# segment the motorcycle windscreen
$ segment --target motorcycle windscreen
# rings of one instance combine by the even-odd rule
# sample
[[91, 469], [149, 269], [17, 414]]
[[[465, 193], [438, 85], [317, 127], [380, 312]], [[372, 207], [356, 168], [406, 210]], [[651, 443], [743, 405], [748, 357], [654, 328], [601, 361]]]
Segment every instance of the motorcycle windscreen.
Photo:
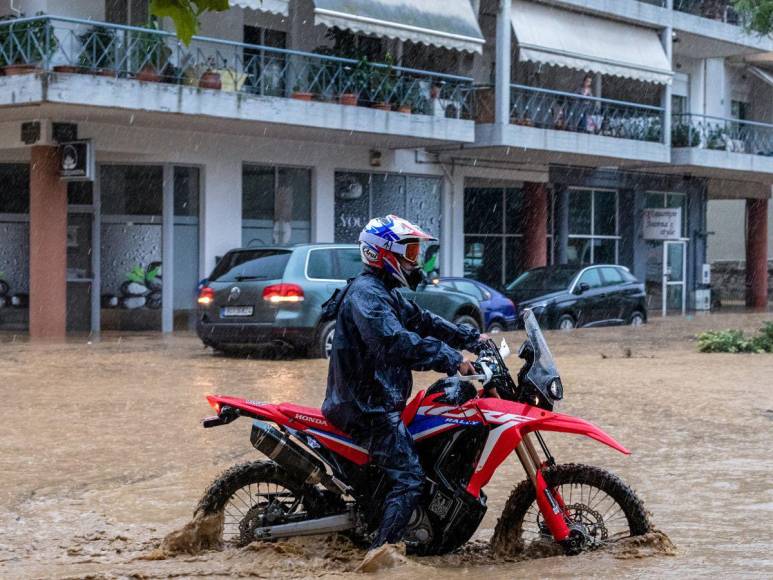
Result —
[[532, 364], [526, 375], [526, 379], [538, 389], [542, 393], [545, 398], [549, 400], [548, 389], [551, 382], [560, 377], [552, 355], [539, 326], [535, 316], [531, 310], [527, 309], [523, 315], [524, 325], [528, 341], [534, 354], [534, 359]]

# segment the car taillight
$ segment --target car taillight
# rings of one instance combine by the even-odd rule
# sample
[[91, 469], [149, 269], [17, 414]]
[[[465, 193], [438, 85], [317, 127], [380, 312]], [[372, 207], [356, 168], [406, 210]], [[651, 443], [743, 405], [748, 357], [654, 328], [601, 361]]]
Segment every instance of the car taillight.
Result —
[[213, 302], [215, 297], [215, 293], [213, 289], [209, 287], [203, 287], [200, 292], [197, 300], [198, 304], [202, 305], [207, 306]]
[[304, 300], [304, 293], [302, 287], [296, 284], [283, 283], [267, 286], [263, 291], [263, 300], [273, 304], [284, 303], [297, 303]]

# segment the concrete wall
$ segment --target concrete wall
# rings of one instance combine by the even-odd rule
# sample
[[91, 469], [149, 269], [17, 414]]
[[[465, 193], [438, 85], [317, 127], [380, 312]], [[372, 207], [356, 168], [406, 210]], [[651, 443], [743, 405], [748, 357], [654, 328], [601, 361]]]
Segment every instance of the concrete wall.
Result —
[[[745, 234], [746, 230], [745, 217], [745, 200], [711, 200], [708, 204], [708, 230], [715, 233], [709, 237], [708, 246], [708, 258], [710, 262], [727, 261], [732, 261], [736, 262], [745, 260]], [[773, 211], [768, 212], [768, 256], [773, 258]]]

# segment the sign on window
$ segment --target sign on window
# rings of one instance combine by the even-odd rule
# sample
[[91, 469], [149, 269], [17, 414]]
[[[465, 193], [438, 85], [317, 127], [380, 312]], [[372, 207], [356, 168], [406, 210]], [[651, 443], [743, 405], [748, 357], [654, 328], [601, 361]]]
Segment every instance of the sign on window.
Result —
[[680, 239], [682, 230], [682, 208], [652, 208], [643, 210], [643, 221], [642, 226], [643, 238], [646, 240], [667, 240]]

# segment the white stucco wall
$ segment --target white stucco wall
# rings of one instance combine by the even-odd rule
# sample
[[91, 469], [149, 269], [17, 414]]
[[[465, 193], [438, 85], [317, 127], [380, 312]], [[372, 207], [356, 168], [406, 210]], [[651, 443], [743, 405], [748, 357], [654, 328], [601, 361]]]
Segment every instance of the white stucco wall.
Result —
[[[745, 212], [745, 200], [712, 200], [708, 202], [707, 221], [708, 232], [714, 232], [708, 239], [708, 258], [709, 262], [722, 261], [745, 261], [745, 241], [746, 235]], [[773, 204], [769, 200], [768, 223], [768, 259], [773, 259]]]

